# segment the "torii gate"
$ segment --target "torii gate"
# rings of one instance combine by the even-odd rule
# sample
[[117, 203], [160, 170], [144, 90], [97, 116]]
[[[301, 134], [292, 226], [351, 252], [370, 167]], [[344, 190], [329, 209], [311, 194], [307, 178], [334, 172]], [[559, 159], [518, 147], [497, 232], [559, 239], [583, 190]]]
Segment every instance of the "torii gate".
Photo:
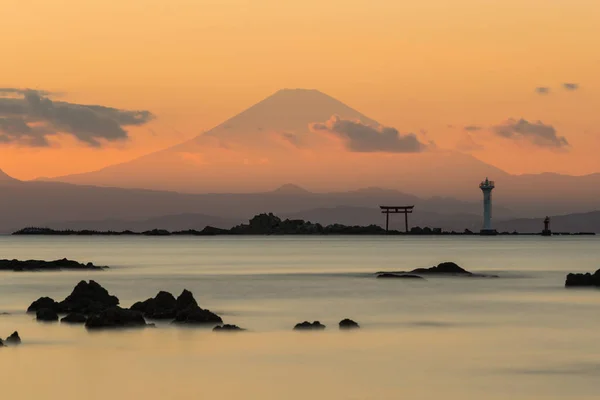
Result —
[[408, 225], [408, 214], [413, 212], [414, 206], [380, 206], [381, 213], [386, 214], [386, 234], [389, 230], [389, 214], [405, 214], [405, 230], [407, 234], [409, 232]]

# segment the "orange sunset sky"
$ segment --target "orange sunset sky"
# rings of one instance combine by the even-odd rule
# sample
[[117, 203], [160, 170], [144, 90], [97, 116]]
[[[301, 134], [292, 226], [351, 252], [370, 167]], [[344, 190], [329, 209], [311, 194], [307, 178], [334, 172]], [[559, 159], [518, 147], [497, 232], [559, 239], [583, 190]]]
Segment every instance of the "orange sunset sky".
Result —
[[[263, 0], [1, 0], [0, 48], [1, 52], [0, 87], [50, 91], [52, 100], [80, 104], [93, 104], [129, 110], [148, 110], [156, 117], [146, 125], [125, 128], [130, 138], [91, 147], [67, 134], [52, 134], [48, 146], [30, 146], [10, 140], [0, 144], [0, 169], [19, 179], [57, 176], [94, 170], [181, 143], [208, 130], [282, 88], [308, 88], [320, 90], [386, 126], [414, 133], [424, 142], [434, 141], [437, 148], [467, 152], [490, 164], [515, 174], [551, 171], [570, 174], [600, 173], [600, 41], [600, 2], [596, 0], [310, 0], [295, 1]], [[555, 148], [502, 138], [491, 131], [512, 117], [550, 126], [569, 144]], [[476, 126], [481, 129], [467, 131], [466, 126]]]

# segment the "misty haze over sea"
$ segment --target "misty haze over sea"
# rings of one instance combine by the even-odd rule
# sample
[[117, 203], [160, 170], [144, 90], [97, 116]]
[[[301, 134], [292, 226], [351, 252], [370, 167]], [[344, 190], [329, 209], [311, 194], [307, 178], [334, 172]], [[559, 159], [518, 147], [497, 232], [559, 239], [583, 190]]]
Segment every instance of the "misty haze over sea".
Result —
[[[47, 393], [60, 393], [65, 400], [141, 397], [149, 399], [204, 397], [246, 398], [250, 393], [263, 399], [346, 398], [394, 398], [401, 392], [412, 398], [436, 398], [441, 391], [447, 399], [483, 398], [490, 399], [595, 399], [598, 370], [596, 345], [598, 293], [594, 290], [566, 290], [563, 286], [567, 272], [596, 270], [600, 247], [596, 237], [494, 237], [444, 238], [384, 237], [336, 238], [246, 237], [242, 238], [54, 237], [12, 237], [0, 237], [4, 258], [56, 259], [65, 256], [112, 267], [105, 271], [70, 272], [0, 273], [0, 314], [0, 332], [7, 334], [17, 329], [24, 341], [20, 348], [0, 348], [0, 367], [13, 378], [3, 381], [3, 393], [11, 398], [44, 398]], [[62, 299], [80, 279], [94, 279], [120, 298], [123, 308], [164, 290], [179, 294], [185, 287], [194, 293], [200, 305], [220, 314], [226, 323], [234, 323], [250, 331], [236, 334], [219, 334], [203, 328], [184, 328], [158, 321], [156, 328], [124, 331], [86, 332], [84, 328], [61, 323], [43, 324], [23, 312], [32, 301], [43, 295]], [[499, 278], [428, 278], [420, 281], [375, 279], [376, 271], [405, 270], [433, 265], [451, 259], [470, 271], [497, 274]], [[292, 326], [303, 320], [318, 320], [327, 326], [325, 332], [292, 332]], [[337, 322], [350, 317], [362, 325], [358, 332], [339, 332]]]

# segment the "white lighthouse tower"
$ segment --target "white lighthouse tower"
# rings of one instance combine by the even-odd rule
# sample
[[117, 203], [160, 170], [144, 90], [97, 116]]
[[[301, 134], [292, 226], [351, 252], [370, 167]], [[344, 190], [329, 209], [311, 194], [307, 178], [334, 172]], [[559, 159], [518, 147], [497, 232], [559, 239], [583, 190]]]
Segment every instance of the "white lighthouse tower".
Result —
[[495, 187], [495, 183], [487, 178], [486, 177], [485, 181], [481, 182], [479, 186], [483, 193], [483, 201], [484, 211], [483, 222], [483, 226], [480, 232], [481, 235], [495, 235], [497, 234], [496, 230], [492, 228], [492, 222], [491, 224], [492, 214], [492, 191]]

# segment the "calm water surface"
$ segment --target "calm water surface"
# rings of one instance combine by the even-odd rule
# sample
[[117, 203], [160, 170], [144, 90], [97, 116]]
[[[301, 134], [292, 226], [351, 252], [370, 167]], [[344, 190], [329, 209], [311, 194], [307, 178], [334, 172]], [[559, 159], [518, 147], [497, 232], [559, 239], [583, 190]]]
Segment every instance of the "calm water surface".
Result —
[[[403, 238], [399, 237], [258, 237], [254, 238], [14, 237], [0, 237], [0, 258], [37, 259], [69, 258], [112, 267], [105, 272], [0, 273], [0, 312], [11, 313], [0, 317], [0, 336], [5, 337], [17, 329], [25, 342], [19, 347], [0, 349], [1, 399], [182, 399], [210, 397], [244, 399], [520, 399], [597, 399], [600, 374], [600, 290], [564, 290], [565, 273], [577, 271], [594, 271], [600, 267], [600, 237]], [[179, 294], [185, 287], [194, 293], [200, 305], [220, 314], [225, 321], [250, 329], [241, 334], [217, 334], [205, 329], [184, 329], [162, 324], [155, 329], [91, 333], [80, 327], [40, 324], [23, 312], [32, 301], [45, 294], [61, 301], [81, 279], [96, 279], [127, 307], [164, 289]], [[447, 260], [456, 262], [468, 270], [499, 274], [500, 279], [428, 278], [427, 282], [374, 280], [375, 271], [424, 268]], [[303, 320], [319, 320], [328, 326], [326, 332], [312, 333], [291, 332], [292, 325]], [[337, 323], [346, 316], [360, 322], [362, 329], [356, 332], [338, 332]]]

